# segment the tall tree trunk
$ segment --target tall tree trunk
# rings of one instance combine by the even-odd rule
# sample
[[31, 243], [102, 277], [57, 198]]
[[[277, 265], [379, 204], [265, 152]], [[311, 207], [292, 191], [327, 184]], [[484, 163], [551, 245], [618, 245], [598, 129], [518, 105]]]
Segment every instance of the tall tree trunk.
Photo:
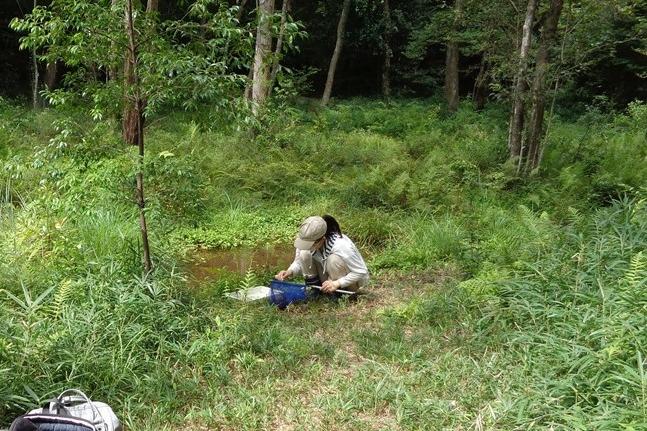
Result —
[[[32, 100], [33, 108], [36, 109], [40, 107], [40, 97], [39, 93], [40, 85], [40, 78], [38, 66], [38, 61], [36, 49], [34, 48], [32, 51], [32, 67], [33, 71], [32, 88]], [[34, 10], [37, 6], [37, 0], [34, 0], [33, 5]]]
[[[459, 58], [460, 56], [458, 43], [452, 35], [447, 44], [445, 76], [445, 82], [444, 89], [449, 111], [453, 112], [457, 110], [459, 102]], [[456, 0], [454, 7], [454, 18], [453, 31], [457, 31], [459, 24], [462, 11], [462, 0]]]
[[143, 114], [144, 104], [139, 85], [138, 73], [137, 69], [138, 61], [137, 43], [135, 39], [135, 35], [133, 17], [133, 0], [127, 0], [126, 5], [126, 29], [128, 40], [126, 68], [124, 75], [125, 87], [129, 89], [128, 93], [132, 101], [131, 105], [133, 113], [136, 142], [138, 149], [138, 171], [136, 175], [136, 196], [139, 209], [140, 230], [142, 238], [143, 257], [142, 255], [144, 274], [146, 275], [150, 273], [152, 269], [146, 219], [145, 214], [144, 179], [143, 173], [144, 165], [144, 143]]
[[481, 110], [484, 108], [487, 98], [488, 79], [487, 64], [487, 53], [483, 53], [479, 70], [479, 72], [475, 81], [473, 93], [473, 99], [475, 106], [475, 110]]
[[538, 167], [539, 157], [544, 129], [543, 124], [546, 100], [546, 82], [547, 74], [550, 64], [550, 51], [556, 39], [557, 28], [563, 5], [563, 0], [551, 0], [550, 8], [542, 30], [541, 39], [536, 58], [536, 62], [532, 90], [532, 95], [533, 107], [528, 128], [526, 140], [527, 150], [525, 169], [526, 173], [530, 173]]
[[393, 55], [391, 47], [391, 35], [393, 30], [393, 26], [391, 16], [389, 0], [384, 0], [384, 8], [383, 13], [385, 25], [384, 46], [384, 56], [382, 72], [382, 90], [383, 96], [387, 99], [391, 97], [391, 59]]
[[330, 63], [328, 71], [327, 78], [323, 95], [321, 102], [322, 106], [326, 106], [330, 99], [338, 60], [342, 50], [344, 42], [344, 37], [346, 24], [350, 8], [351, 0], [344, 0], [342, 12], [338, 23], [336, 44]]
[[254, 73], [252, 87], [253, 114], [257, 115], [260, 109], [264, 105], [268, 95], [268, 88], [270, 76], [272, 39], [271, 26], [271, 18], [274, 12], [274, 8], [275, 4], [274, 0], [259, 0], [258, 15], [258, 22], [256, 42], [255, 56], [253, 72]]
[[528, 66], [528, 54], [530, 49], [532, 34], [532, 25], [534, 21], [534, 17], [537, 6], [538, 0], [528, 0], [526, 15], [523, 27], [522, 38], [520, 46], [519, 62], [517, 72], [515, 79], [515, 87], [513, 93], [513, 106], [511, 116], [509, 129], [508, 144], [510, 159], [517, 163], [520, 159], [521, 155], [521, 144], [525, 115], [525, 108], [524, 99], [528, 87], [526, 77]]

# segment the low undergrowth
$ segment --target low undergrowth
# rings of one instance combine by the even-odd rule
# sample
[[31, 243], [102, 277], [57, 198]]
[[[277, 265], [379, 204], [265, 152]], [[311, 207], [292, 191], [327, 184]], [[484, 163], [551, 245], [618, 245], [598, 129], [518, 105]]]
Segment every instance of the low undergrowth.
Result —
[[[35, 113], [4, 102], [0, 103], [0, 314], [0, 424], [65, 387], [80, 386], [98, 399], [109, 401], [131, 429], [592, 429], [640, 429], [645, 427], [645, 349], [647, 257], [645, 190], [645, 104], [633, 103], [625, 113], [607, 116], [592, 111], [571, 124], [553, 119], [542, 172], [531, 179], [517, 179], [505, 162], [505, 111], [495, 105], [480, 114], [463, 105], [455, 116], [447, 116], [434, 102], [400, 101], [389, 104], [353, 100], [320, 112], [291, 110], [252, 142], [247, 135], [213, 130], [198, 117], [171, 114], [148, 129], [147, 183], [148, 215], [156, 271], [148, 278], [140, 277], [140, 247], [133, 187], [134, 149], [121, 147], [114, 123], [95, 124], [77, 111], [46, 110]], [[368, 257], [373, 276], [370, 293], [355, 303], [319, 301], [279, 311], [265, 305], [235, 305], [220, 296], [223, 286], [206, 284], [201, 290], [187, 283], [183, 260], [196, 247], [220, 249], [290, 244], [299, 221], [309, 214], [332, 213]], [[222, 281], [229, 288], [263, 282], [276, 267]]]

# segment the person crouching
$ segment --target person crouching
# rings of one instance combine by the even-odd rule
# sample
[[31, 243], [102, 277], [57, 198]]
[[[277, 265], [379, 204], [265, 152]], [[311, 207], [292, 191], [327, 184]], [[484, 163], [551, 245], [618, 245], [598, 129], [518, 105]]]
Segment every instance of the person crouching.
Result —
[[339, 289], [356, 292], [366, 285], [369, 279], [369, 272], [364, 260], [352, 240], [343, 234], [339, 225], [335, 218], [329, 215], [324, 215], [323, 217], [315, 216], [308, 217], [300, 226], [294, 244], [296, 251], [294, 260], [287, 270], [282, 270], [275, 276], [278, 280], [283, 281], [300, 274], [304, 277], [306, 285], [313, 286], [321, 286], [324, 293], [332, 293]]

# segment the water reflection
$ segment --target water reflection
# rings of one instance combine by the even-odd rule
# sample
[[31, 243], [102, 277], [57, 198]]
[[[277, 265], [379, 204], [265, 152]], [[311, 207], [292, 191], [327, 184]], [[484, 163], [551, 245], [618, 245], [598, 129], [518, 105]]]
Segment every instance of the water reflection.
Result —
[[200, 249], [195, 251], [186, 269], [191, 279], [197, 283], [218, 279], [223, 273], [245, 274], [251, 269], [255, 271], [264, 271], [286, 269], [293, 260], [295, 251], [292, 245], [277, 245], [275, 246], [265, 246], [254, 248], [243, 248], [227, 250], [216, 250]]

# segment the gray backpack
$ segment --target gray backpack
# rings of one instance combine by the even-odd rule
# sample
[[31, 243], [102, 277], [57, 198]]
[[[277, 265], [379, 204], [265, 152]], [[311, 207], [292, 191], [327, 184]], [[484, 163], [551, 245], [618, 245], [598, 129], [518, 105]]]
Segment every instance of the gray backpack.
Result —
[[12, 424], [9, 431], [122, 431], [122, 426], [110, 406], [101, 402], [92, 402], [81, 390], [71, 389], [63, 392], [58, 397], [51, 400], [43, 407], [32, 411], [17, 418]]

